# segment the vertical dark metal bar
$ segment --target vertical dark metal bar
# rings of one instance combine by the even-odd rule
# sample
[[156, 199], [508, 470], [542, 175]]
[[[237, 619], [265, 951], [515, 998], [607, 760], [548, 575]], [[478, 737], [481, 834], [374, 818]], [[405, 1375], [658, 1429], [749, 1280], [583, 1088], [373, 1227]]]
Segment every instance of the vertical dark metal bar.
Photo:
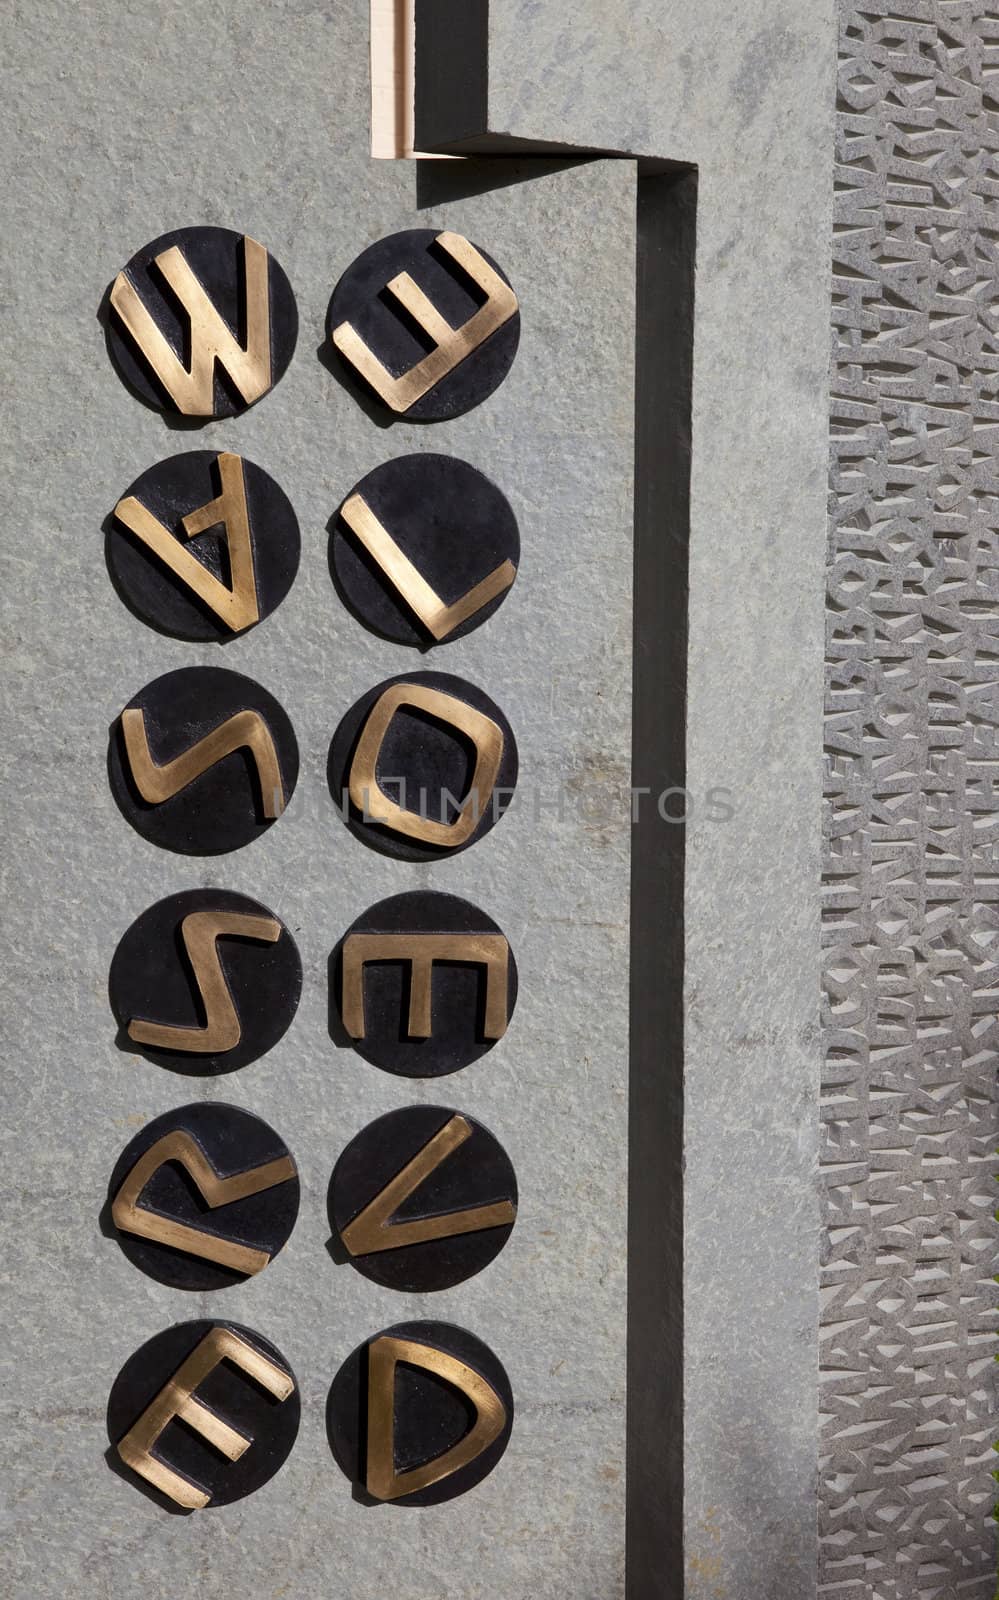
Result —
[[680, 1600], [684, 1592], [683, 1529], [683, 1298], [684, 826], [662, 818], [657, 802], [665, 790], [685, 785], [688, 573], [697, 173], [691, 170], [640, 176], [638, 181], [634, 550], [633, 781], [637, 819], [633, 827], [631, 895], [629, 1210], [628, 1237], [627, 1600]]
[[432, 150], [440, 144], [481, 134], [488, 126], [488, 0], [417, 0], [415, 39], [415, 141], [417, 149]]

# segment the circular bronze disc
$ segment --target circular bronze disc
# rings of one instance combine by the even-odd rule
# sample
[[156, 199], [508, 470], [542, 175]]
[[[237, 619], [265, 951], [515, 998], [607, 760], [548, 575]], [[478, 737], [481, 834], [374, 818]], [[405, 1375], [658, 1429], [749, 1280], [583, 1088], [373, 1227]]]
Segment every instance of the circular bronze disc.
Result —
[[[409, 1005], [412, 977], [412, 962], [401, 957], [372, 961], [362, 969], [364, 1036], [347, 1036], [354, 1049], [373, 1065], [408, 1078], [444, 1077], [471, 1064], [492, 1049], [499, 1039], [485, 1032], [488, 968], [478, 961], [436, 960], [430, 973], [431, 1031], [427, 1037], [414, 1037], [409, 1030]], [[330, 963], [331, 1001], [343, 1025], [343, 945], [352, 935], [490, 935], [504, 937], [498, 925], [480, 909], [462, 898], [434, 891], [417, 890], [386, 898], [365, 911], [350, 927], [334, 950]], [[518, 977], [514, 954], [507, 944], [507, 978], [505, 996], [505, 1019], [508, 1026], [517, 1001]]]
[[[248, 897], [222, 889], [208, 888], [182, 892], [159, 901], [141, 914], [124, 934], [113, 956], [109, 980], [109, 999], [120, 1029], [119, 1044], [170, 1070], [193, 1076], [206, 1076], [234, 1072], [263, 1055], [284, 1035], [296, 1012], [302, 988], [302, 962], [290, 931], [271, 910]], [[200, 913], [231, 914], [261, 919], [263, 933], [271, 932], [263, 924], [276, 922], [281, 930], [277, 941], [253, 936], [253, 930], [221, 933], [215, 944], [216, 959], [240, 1027], [239, 1041], [225, 1049], [204, 1051], [201, 1039], [152, 1042], [130, 1036], [128, 1029], [138, 1018], [178, 1030], [202, 1030], [208, 1021], [201, 980], [193, 968], [184, 933], [185, 919]]]
[[164, 849], [195, 855], [214, 855], [238, 849], [262, 835], [276, 818], [272, 813], [290, 801], [298, 776], [298, 749], [290, 721], [277, 700], [253, 680], [219, 667], [180, 668], [152, 681], [124, 708], [140, 710], [153, 766], [168, 766], [241, 712], [254, 711], [266, 731], [280, 777], [280, 796], [264, 793], [265, 778], [249, 750], [242, 745], [212, 763], [167, 798], [154, 802], [142, 797], [126, 748], [122, 717], [117, 718], [110, 731], [108, 766], [111, 789], [121, 812], [141, 835]]
[[[431, 1225], [446, 1226], [447, 1218], [478, 1211], [503, 1205], [515, 1214], [518, 1196], [514, 1169], [501, 1144], [489, 1130], [469, 1116], [445, 1108], [421, 1105], [397, 1109], [369, 1124], [344, 1149], [334, 1169], [328, 1193], [329, 1222], [351, 1264], [366, 1277], [389, 1288], [412, 1293], [431, 1292], [455, 1286], [485, 1269], [503, 1249], [513, 1229], [513, 1218], [502, 1223], [391, 1247], [392, 1225], [431, 1221]], [[427, 1153], [433, 1165], [410, 1195], [393, 1210], [387, 1228], [372, 1230], [389, 1248], [352, 1252], [350, 1227], [396, 1177], [434, 1141], [446, 1141], [447, 1154]]]
[[[332, 740], [328, 763], [328, 781], [334, 801], [350, 831], [379, 852], [409, 861], [428, 861], [454, 855], [486, 835], [509, 806], [517, 780], [518, 760], [513, 732], [504, 714], [482, 690], [462, 679], [447, 674], [423, 672], [403, 675], [383, 682], [361, 697], [343, 718]], [[373, 713], [377, 716], [385, 692], [409, 686], [424, 687], [442, 696], [440, 716], [403, 704], [391, 718], [379, 747], [374, 786], [362, 782], [363, 806], [350, 797], [351, 776], [360, 774], [358, 752]], [[495, 784], [477, 793], [473, 789], [477, 744], [451, 721], [466, 705], [498, 729], [499, 758]], [[420, 832], [452, 826], [464, 801], [475, 826], [457, 843], [417, 836], [373, 815], [379, 791], [412, 817]]]
[[[234, 1322], [201, 1320], [178, 1323], [151, 1338], [129, 1358], [114, 1381], [107, 1409], [107, 1430], [112, 1446], [117, 1447], [214, 1327], [229, 1330], [288, 1376], [296, 1386], [285, 1400], [277, 1398], [234, 1363], [222, 1360], [197, 1388], [196, 1399], [251, 1443], [238, 1460], [231, 1461], [190, 1425], [175, 1420], [168, 1422], [155, 1447], [155, 1455], [187, 1481], [210, 1495], [209, 1507], [228, 1504], [252, 1494], [276, 1474], [289, 1456], [297, 1437], [301, 1407], [298, 1387], [288, 1362], [272, 1343], [256, 1332]], [[178, 1504], [124, 1464], [115, 1449], [115, 1469], [158, 1504], [177, 1512]]]
[[[174, 1288], [203, 1292], [236, 1284], [264, 1269], [266, 1260], [228, 1264], [229, 1246], [273, 1260], [288, 1240], [297, 1219], [300, 1186], [295, 1163], [281, 1137], [262, 1119], [230, 1104], [199, 1102], [167, 1112], [146, 1125], [121, 1153], [109, 1180], [108, 1203], [110, 1208], [143, 1156], [171, 1135], [182, 1135], [186, 1151], [184, 1160], [165, 1144], [162, 1162], [151, 1171], [134, 1202], [144, 1222], [155, 1234], [161, 1220], [195, 1231], [183, 1242], [142, 1233], [112, 1215], [118, 1241], [127, 1259], [150, 1276]], [[201, 1180], [188, 1167], [199, 1151], [220, 1184], [280, 1161], [290, 1174], [240, 1197], [227, 1199], [224, 1187], [204, 1192]], [[197, 1244], [211, 1253], [206, 1256], [184, 1246]]]
[[[464, 326], [480, 308], [484, 297], [437, 242], [440, 229], [416, 229], [398, 232], [373, 243], [355, 259], [338, 281], [329, 305], [327, 323], [330, 336], [343, 323], [349, 323], [376, 357], [394, 378], [406, 373], [434, 348], [434, 343], [386, 289], [391, 280], [407, 272], [452, 329]], [[513, 315], [403, 413], [407, 421], [441, 421], [457, 417], [484, 401], [504, 381], [516, 355], [520, 334], [520, 310]], [[379, 407], [385, 406], [353, 365], [330, 344], [331, 351], [354, 388], [373, 398]], [[506, 284], [510, 280], [488, 253], [475, 244], [475, 248]]]
[[[117, 508], [106, 524], [106, 558], [110, 577], [121, 599], [137, 617], [162, 633], [188, 641], [225, 643], [257, 625], [254, 621], [235, 629], [118, 516]], [[117, 504], [133, 496], [213, 578], [230, 590], [234, 585], [230, 539], [238, 536], [220, 524], [187, 538], [182, 519], [215, 501], [222, 493], [218, 451], [195, 451], [158, 461], [131, 484]], [[252, 589], [260, 622], [270, 615], [288, 594], [298, 568], [300, 552], [299, 527], [292, 505], [276, 481], [248, 459], [235, 457], [241, 464], [253, 575]]]
[[[358, 620], [380, 637], [423, 648], [455, 641], [473, 631], [495, 613], [508, 594], [521, 555], [517, 521], [506, 497], [484, 474], [455, 457], [425, 453], [396, 458], [374, 469], [354, 487], [332, 521], [329, 551], [331, 574], [339, 596]], [[504, 588], [477, 607], [464, 621], [438, 623], [439, 637], [411, 602], [421, 606], [423, 597], [395, 582], [352, 524], [356, 496], [445, 607], [455, 608], [494, 574], [503, 574]]]
[[[246, 258], [244, 234], [211, 225], [176, 229], [151, 241], [131, 257], [122, 271], [173, 353], [191, 371], [192, 321], [165, 278], [156, 258], [176, 247], [240, 346], [247, 348]], [[176, 414], [179, 410], [152, 365], [108, 299], [107, 350], [120, 375], [135, 395], [151, 407]], [[276, 259], [266, 252], [269, 325], [270, 382], [265, 393], [279, 381], [289, 365], [297, 342], [298, 314], [290, 283]], [[204, 408], [186, 414], [207, 419], [233, 416], [247, 409], [247, 400], [216, 359], [211, 399]]]
[[[488, 1384], [503, 1409], [503, 1427], [493, 1442], [470, 1462], [427, 1488], [392, 1499], [392, 1504], [425, 1506], [443, 1503], [472, 1489], [494, 1469], [505, 1451], [512, 1431], [514, 1403], [509, 1379], [500, 1361], [485, 1343], [466, 1330], [445, 1322], [413, 1322], [393, 1325], [354, 1350], [333, 1380], [327, 1403], [327, 1429], [332, 1451], [343, 1473], [362, 1491], [371, 1481], [368, 1443], [370, 1351], [379, 1339], [401, 1339], [426, 1348], [431, 1358], [437, 1350], [468, 1367]], [[475, 1409], [458, 1387], [420, 1365], [399, 1363], [395, 1373], [393, 1413], [394, 1467], [401, 1474], [428, 1463], [460, 1443], [475, 1422]]]

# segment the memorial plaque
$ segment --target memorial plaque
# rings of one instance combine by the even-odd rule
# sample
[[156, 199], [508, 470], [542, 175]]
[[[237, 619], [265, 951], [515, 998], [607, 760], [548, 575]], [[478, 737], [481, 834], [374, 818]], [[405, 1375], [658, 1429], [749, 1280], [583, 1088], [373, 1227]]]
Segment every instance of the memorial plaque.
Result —
[[[96, 1570], [113, 1593], [280, 1590], [420, 1600], [436, 1592], [544, 1595], [564, 1574], [565, 1528], [573, 1529], [574, 1572], [602, 1596], [622, 1594], [628, 989], [628, 809], [592, 820], [590, 785], [627, 780], [632, 623], [630, 487], [634, 456], [635, 166], [618, 160], [370, 164], [362, 125], [367, 15], [294, 7], [267, 36], [238, 8], [222, 20], [205, 4], [117, 30], [101, 12], [15, 32], [14, 131], [33, 259], [13, 258], [8, 323], [16, 491], [10, 514], [12, 681], [26, 719], [14, 723], [10, 907], [20, 941], [9, 998], [13, 1330], [31, 1330], [19, 1368], [32, 1405], [7, 1418], [12, 1529], [0, 1562], [0, 1591], [91, 1594]], [[257, 1499], [192, 1532], [105, 1467], [91, 1427], [60, 1422], [60, 1376], [71, 1371], [79, 1417], [102, 1411], [124, 1358], [173, 1321], [219, 1313], [275, 1339], [313, 1400], [361, 1338], [414, 1316], [448, 1318], [484, 1337], [508, 1369], [525, 1426], [517, 1450], [466, 1498], [415, 1519], [363, 1509], [359, 1497], [420, 1494], [403, 1476], [462, 1445], [480, 1415], [466, 1389], [395, 1350], [391, 1438], [352, 1479], [305, 1448]], [[192, 441], [212, 451], [219, 476], [158, 523], [237, 601], [236, 627], [211, 622], [248, 692], [217, 708], [206, 697], [175, 724], [176, 683], [155, 726], [144, 684], [221, 659], [213, 638], [179, 644], [187, 618], [161, 618], [104, 571], [97, 529], [148, 468], [190, 447], [199, 415], [138, 405], [100, 345], [96, 293], [139, 242], [184, 221], [234, 221], [276, 251], [316, 324], [277, 394]], [[134, 1267], [97, 1215], [120, 1151], [166, 1107], [202, 1097], [260, 1112], [322, 1189], [349, 1143], [382, 1116], [426, 1100], [443, 1121], [398, 1148], [398, 1164], [353, 1216], [390, 1228], [498, 1206], [497, 1225], [452, 1236], [470, 1249], [505, 1233], [515, 1190], [443, 1195], [484, 1124], [514, 1159], [521, 1211], [498, 1257], [419, 1308], [360, 1268], [416, 1259], [421, 1241], [330, 1264], [324, 1211], [255, 1277], [196, 1301]], [[145, 799], [136, 787], [244, 710], [267, 714], [252, 681], [278, 697], [315, 772], [344, 713], [368, 689], [430, 663], [413, 652], [428, 647], [512, 725], [525, 777], [502, 828], [450, 865], [454, 834], [425, 853], [383, 859], [342, 830], [325, 795], [303, 792], [265, 846], [224, 864], [158, 853], [242, 848], [244, 823], [204, 836], [236, 795], [263, 814], [259, 741], [171, 775], [183, 787]], [[394, 1043], [429, 1061], [462, 1019], [454, 1042], [474, 1051], [467, 1074], [415, 1086], [331, 1045], [314, 1003], [269, 1059], [257, 1034], [265, 1010], [285, 1027], [284, 999], [252, 976], [282, 945], [229, 929], [165, 927], [159, 983], [115, 1013], [131, 1058], [117, 1049], [106, 995], [115, 947], [134, 919], [181, 891], [253, 896], [237, 915], [287, 922], [310, 972], [367, 906], [433, 884], [477, 903], [513, 942], [526, 997], [514, 1016], [510, 961], [503, 1017], [488, 1016], [490, 965], [452, 961], [367, 963], [362, 981], [363, 1047]], [[490, 397], [434, 435], [405, 427], [419, 417], [359, 391], [320, 321], [337, 275], [374, 240], [419, 227], [460, 232], [511, 279], [525, 324], [524, 348]], [[487, 474], [521, 518], [523, 553], [486, 550], [453, 587], [387, 515], [379, 520], [447, 613], [511, 561], [518, 578], [437, 640], [398, 590], [412, 639], [383, 641], [338, 600], [326, 571], [323, 523], [378, 464], [416, 452], [420, 440]], [[254, 570], [262, 627], [240, 627], [239, 512], [183, 538], [179, 523], [223, 498], [221, 457], [236, 454], [273, 474], [311, 532], [313, 568], [275, 608]], [[459, 819], [479, 761], [474, 735], [398, 705], [373, 769], [392, 799], [391, 741], [444, 746], [448, 827]], [[112, 762], [143, 829], [183, 801], [191, 807], [153, 848], [121, 823], [98, 774], [111, 719], [139, 699], [149, 760], [123, 774], [124, 730]], [[197, 1406], [146, 1446], [167, 1467], [197, 1446], [214, 1468], [177, 1474], [213, 1498], [267, 1441], [260, 1429], [237, 1461], [198, 1434]], [[453, 332], [472, 322], [486, 297], [459, 268], [426, 251], [438, 282], [410, 273]], [[460, 1136], [472, 1130], [383, 1221], [369, 1209], [439, 1135]], [[395, 370], [372, 330], [365, 342], [395, 379], [421, 364], [434, 342], [390, 292], [373, 309], [415, 341]], [[225, 1206], [211, 1207], [183, 1164], [164, 1164], [192, 1207], [167, 1219], [219, 1237]], [[116, 521], [112, 540], [186, 608], [189, 598], [155, 548]], [[43, 1190], [53, 1143], [74, 1151], [75, 1179], [94, 1198], [75, 1210]], [[223, 1071], [245, 1047], [253, 1059], [232, 1086], [170, 1083], [154, 1065]], [[109, 1463], [131, 1473], [116, 1451], [191, 1352], [158, 1373], [117, 1430]], [[507, 336], [499, 327], [421, 397], [436, 401]], [[440, 1422], [406, 1451], [408, 1394], [415, 1382]], [[224, 1355], [234, 1392], [216, 1405], [208, 1381], [194, 1395], [233, 1427], [235, 1394], [257, 1381]], [[421, 1342], [492, 1384], [509, 1419], [500, 1384], [442, 1335]], [[231, 313], [210, 293], [244, 355], [253, 351], [239, 282]], [[381, 1035], [379, 982], [394, 972], [396, 1039]], [[213, 398], [243, 405], [220, 358], [212, 357]], [[191, 377], [188, 310], [174, 298], [180, 363]], [[451, 1494], [474, 1459], [425, 1488]], [[135, 93], [149, 138], [135, 142]], [[251, 816], [250, 839], [274, 818]]]
[[229, 452], [198, 451], [171, 457], [147, 469], [118, 501], [108, 527], [106, 549], [109, 572], [120, 596], [136, 615], [163, 633], [191, 641], [223, 642], [257, 625], [283, 601], [295, 578], [300, 554], [299, 527], [290, 502], [275, 480], [252, 462]]
[[170, 896], [144, 911], [121, 938], [112, 962], [109, 983], [110, 1002], [120, 1028], [120, 1044], [175, 1072], [204, 1076], [235, 1071], [264, 1054], [282, 1037], [295, 1014], [301, 992], [302, 972], [298, 950], [288, 929], [271, 911], [248, 897], [221, 889], [197, 889]]
[[501, 268], [480, 248], [455, 232], [412, 228], [377, 241], [356, 258], [336, 286], [329, 306], [328, 325], [332, 343], [350, 376], [392, 412], [416, 421], [442, 421], [461, 415], [487, 398], [505, 378], [516, 353], [521, 330], [517, 298]]
[[139, 833], [162, 848], [195, 855], [210, 855], [235, 850], [259, 837], [285, 809], [298, 777], [298, 749], [290, 721], [274, 697], [247, 677], [219, 668], [188, 666], [155, 679], [131, 700], [111, 729], [108, 760], [110, 786], [121, 812]]
[[417, 1506], [438, 1505], [474, 1488], [496, 1467], [508, 1444], [513, 1422], [513, 1396], [505, 1369], [486, 1344], [462, 1328], [444, 1322], [410, 1322], [384, 1329], [353, 1352], [334, 1379], [327, 1406], [327, 1426], [334, 1456], [347, 1477], [373, 1499]]
[[515, 579], [520, 550], [517, 522], [503, 492], [479, 471], [454, 457], [425, 453], [398, 458], [379, 466], [358, 483], [340, 507], [330, 534], [330, 567], [337, 591], [352, 613], [372, 631], [390, 640], [423, 648], [459, 639], [485, 622], [500, 607]]
[[235, 1323], [201, 1320], [177, 1324], [149, 1340], [126, 1362], [115, 1381], [107, 1408], [107, 1431], [117, 1459], [134, 1477], [134, 1482], [161, 1503], [188, 1511], [232, 1503], [256, 1491], [280, 1469], [295, 1443], [301, 1414], [297, 1382], [281, 1352], [261, 1335]]
[[343, 1151], [334, 1170], [329, 1191], [330, 1221], [343, 1252], [362, 1274], [387, 1287], [410, 1292], [426, 1292], [452, 1287], [484, 1269], [505, 1246], [516, 1218], [517, 1186], [512, 1164], [496, 1137], [469, 1116], [436, 1106], [411, 1106], [390, 1112], [361, 1131]]
[[285, 1245], [295, 1223], [300, 1198], [297, 1167], [282, 1139], [262, 1119], [229, 1104], [201, 1102], [170, 1111], [143, 1127], [122, 1153], [109, 1180], [108, 1201], [119, 1244], [131, 1262], [170, 1287], [202, 1292], [228, 1286], [260, 1272]]
[[407, 1077], [435, 1077], [450, 1074], [482, 1057], [504, 1036], [516, 1002], [518, 980], [515, 959], [504, 934], [490, 917], [462, 898], [433, 891], [412, 891], [380, 901], [355, 921], [334, 952], [331, 962], [332, 1002], [337, 1006], [340, 1024], [358, 1052], [375, 1065]]
[[108, 349], [121, 376], [138, 397], [155, 408], [196, 418], [230, 417], [258, 401], [282, 378], [294, 352], [299, 324], [292, 289], [281, 267], [258, 241], [225, 228], [196, 226], [165, 233], [134, 254], [110, 286], [107, 331]]
[[514, 735], [503, 713], [483, 691], [462, 679], [439, 673], [415, 673], [385, 681], [359, 699], [343, 719], [331, 743], [327, 774], [333, 798], [350, 830], [371, 847], [408, 861], [429, 861], [464, 849], [490, 831], [510, 804], [517, 780], [518, 760]]

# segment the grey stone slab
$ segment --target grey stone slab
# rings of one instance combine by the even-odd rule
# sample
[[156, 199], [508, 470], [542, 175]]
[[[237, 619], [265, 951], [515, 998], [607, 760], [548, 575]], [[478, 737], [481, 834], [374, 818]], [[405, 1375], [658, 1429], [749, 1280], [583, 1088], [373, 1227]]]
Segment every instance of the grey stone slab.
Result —
[[526, 1], [487, 7], [488, 76], [483, 134], [541, 148], [557, 143], [624, 151], [696, 165], [699, 173], [688, 621], [686, 784], [697, 798], [718, 784], [732, 790], [737, 816], [724, 827], [695, 814], [686, 844], [684, 1012], [684, 1572], [679, 1572], [635, 1529], [636, 1595], [802, 1599], [816, 1584], [817, 1298], [818, 1203], [817, 1184], [822, 609], [835, 39], [833, 0], [768, 0], [735, 8], [721, 0], [656, 6], [588, 0], [569, 9]]
[[[12, 1600], [141, 1592], [174, 1600], [231, 1593], [428, 1597], [610, 1597], [622, 1593], [628, 882], [628, 810], [594, 821], [571, 801], [594, 782], [626, 782], [629, 754], [634, 173], [627, 164], [588, 164], [419, 211], [413, 168], [369, 162], [365, 6], [69, 3], [14, 7], [4, 101], [3, 433], [9, 480], [3, 533], [5, 838], [4, 1120], [6, 1327], [0, 1382], [7, 1484], [0, 1583]], [[450, 863], [412, 868], [371, 854], [341, 827], [325, 789], [326, 746], [341, 713], [372, 683], [416, 664], [409, 652], [369, 637], [338, 604], [326, 570], [326, 521], [344, 493], [381, 459], [416, 449], [454, 450], [501, 483], [521, 519], [523, 562], [517, 586], [492, 623], [445, 651], [441, 664], [482, 684], [510, 716], [520, 744], [523, 800], [483, 842]], [[316, 358], [328, 296], [341, 270], [374, 238], [417, 224], [455, 227], [491, 248], [523, 297], [523, 346], [509, 379], [481, 409], [440, 428], [376, 427]], [[107, 359], [96, 310], [109, 279], [136, 248], [168, 227], [195, 222], [237, 226], [265, 242], [291, 276], [302, 319], [298, 353], [283, 383], [247, 416], [196, 430], [171, 429], [124, 391]], [[302, 524], [303, 566], [287, 602], [260, 628], [222, 650], [163, 639], [130, 616], [104, 572], [101, 520], [137, 473], [162, 456], [197, 446], [240, 449], [271, 472], [290, 494]], [[115, 1372], [141, 1342], [172, 1321], [212, 1313], [243, 1321], [277, 1342], [301, 1379], [302, 1434], [286, 1469], [250, 1501], [190, 1518], [169, 1517], [106, 1468], [103, 1410]], [[303, 1169], [303, 1211], [288, 1247], [258, 1279], [216, 1296], [187, 1296], [144, 1279], [98, 1231], [97, 1216], [112, 1163], [135, 1129], [159, 1111], [205, 1095], [242, 1104], [278, 1127]], [[288, 921], [303, 953], [306, 991], [293, 1027], [272, 1053], [228, 1080], [182, 1080], [116, 1049], [105, 988], [119, 935], [157, 897], [213, 882], [255, 895]], [[509, 1248], [480, 1278], [437, 1297], [395, 1296], [329, 1261], [324, 1200], [329, 1171], [346, 1140], [373, 1115], [443, 1094], [497, 1131], [517, 1166], [523, 1209]], [[286, 816], [247, 851], [209, 861], [164, 855], [132, 833], [112, 803], [104, 768], [108, 724], [152, 676], [190, 662], [220, 662], [258, 678], [288, 709], [302, 746], [302, 778]], [[425, 883], [468, 896], [495, 916], [515, 944], [522, 999], [509, 1035], [482, 1063], [443, 1085], [397, 1081], [333, 1045], [326, 1032], [326, 955], [368, 903]], [[453, 1318], [487, 1338], [509, 1368], [519, 1405], [511, 1446], [497, 1473], [464, 1500], [422, 1514], [356, 1504], [327, 1451], [322, 1407], [333, 1372], [357, 1342], [387, 1323], [412, 1315]], [[560, 781], [571, 787], [564, 821], [532, 803]]]
[[995, 1152], [999, 1130], [996, 1085], [996, 636], [997, 496], [993, 465], [999, 425], [996, 391], [994, 167], [999, 141], [984, 65], [999, 38], [999, 24], [986, 6], [841, 4], [833, 318], [831, 520], [828, 582], [825, 972], [823, 1418], [820, 1488], [821, 1594], [849, 1600], [868, 1594], [990, 1598], [995, 1590], [996, 1291]]

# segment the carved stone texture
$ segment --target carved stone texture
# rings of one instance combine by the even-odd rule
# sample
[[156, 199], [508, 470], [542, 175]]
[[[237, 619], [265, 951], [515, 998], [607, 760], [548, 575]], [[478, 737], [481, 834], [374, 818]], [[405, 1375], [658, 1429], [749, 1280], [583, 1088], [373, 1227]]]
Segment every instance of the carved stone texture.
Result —
[[999, 100], [993, 97], [999, 14], [977, 0], [868, 0], [864, 8], [842, 4], [833, 320], [831, 525], [826, 762], [825, 1260], [823, 1265], [824, 1439], [820, 1470], [821, 1595], [843, 1599], [990, 1600], [994, 1587], [995, 1295], [995, 1185], [999, 879], [996, 863], [999, 694], [999, 490], [993, 461], [999, 442], [999, 348], [995, 302], [999, 223], [995, 209]]

